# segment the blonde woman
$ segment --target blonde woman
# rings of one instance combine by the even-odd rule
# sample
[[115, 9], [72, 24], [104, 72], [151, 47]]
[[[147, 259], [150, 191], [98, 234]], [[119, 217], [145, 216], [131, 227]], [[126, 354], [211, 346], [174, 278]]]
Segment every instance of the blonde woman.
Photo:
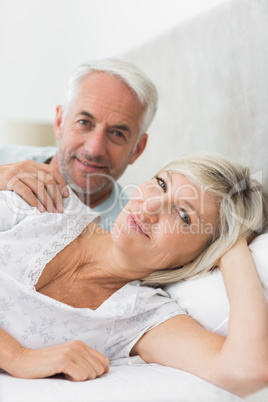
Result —
[[[0, 282], [2, 306], [0, 324], [0, 367], [16, 377], [40, 378], [63, 372], [69, 380], [80, 381], [95, 378], [107, 372], [114, 359], [138, 354], [146, 361], [170, 366], [190, 372], [218, 386], [242, 396], [255, 392], [268, 384], [268, 313], [267, 304], [246, 241], [264, 231], [267, 225], [267, 204], [260, 185], [250, 178], [248, 170], [217, 155], [195, 153], [165, 167], [152, 179], [142, 184], [119, 216], [110, 234], [102, 229], [95, 222], [96, 214], [78, 200], [71, 190], [62, 214], [41, 213], [12, 192], [0, 192], [1, 218], [0, 250], [2, 258]], [[228, 338], [205, 330], [182, 310], [159, 286], [201, 274], [217, 265], [221, 268], [231, 307]]]

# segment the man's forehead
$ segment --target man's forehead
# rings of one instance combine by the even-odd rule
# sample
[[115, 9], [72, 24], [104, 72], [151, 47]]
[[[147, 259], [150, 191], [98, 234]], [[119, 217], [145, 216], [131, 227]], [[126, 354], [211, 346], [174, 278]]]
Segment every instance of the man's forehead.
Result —
[[[123, 82], [120, 78], [106, 72], [96, 72], [94, 71], [83, 79], [80, 84], [79, 92], [88, 92], [93, 94], [97, 97], [101, 98], [102, 97], [114, 99], [121, 98], [120, 94], [123, 93], [125, 97], [133, 102], [140, 104], [139, 100], [137, 96], [132, 89]], [[126, 100], [123, 101], [126, 102]]]

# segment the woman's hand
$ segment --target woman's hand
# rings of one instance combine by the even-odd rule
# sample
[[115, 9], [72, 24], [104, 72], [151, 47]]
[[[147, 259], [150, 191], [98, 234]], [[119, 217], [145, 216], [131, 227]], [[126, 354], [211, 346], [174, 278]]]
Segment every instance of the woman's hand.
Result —
[[68, 380], [75, 381], [82, 381], [94, 379], [109, 371], [109, 361], [107, 357], [95, 350], [89, 347], [81, 341], [72, 341], [61, 345], [38, 350], [34, 350], [25, 348], [21, 348], [14, 359], [10, 360], [4, 369], [15, 377], [22, 378], [32, 378], [30, 379], [48, 377], [53, 375], [63, 373]]

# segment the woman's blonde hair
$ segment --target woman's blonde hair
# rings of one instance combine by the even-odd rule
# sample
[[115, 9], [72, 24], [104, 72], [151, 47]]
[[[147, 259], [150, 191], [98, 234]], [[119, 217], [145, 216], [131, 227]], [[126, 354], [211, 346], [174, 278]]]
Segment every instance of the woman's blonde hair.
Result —
[[238, 238], [243, 237], [251, 240], [257, 235], [262, 233], [267, 229], [268, 221], [268, 205], [267, 198], [260, 183], [250, 176], [249, 169], [231, 161], [218, 154], [210, 153], [196, 153], [184, 157], [165, 166], [161, 171], [173, 171], [184, 175], [194, 184], [217, 197], [219, 204], [219, 216], [215, 231], [199, 256], [182, 267], [171, 269], [157, 271], [151, 274], [142, 280], [143, 285], [158, 286], [198, 276], [210, 270], [215, 267], [220, 257], [230, 248], [234, 245]]

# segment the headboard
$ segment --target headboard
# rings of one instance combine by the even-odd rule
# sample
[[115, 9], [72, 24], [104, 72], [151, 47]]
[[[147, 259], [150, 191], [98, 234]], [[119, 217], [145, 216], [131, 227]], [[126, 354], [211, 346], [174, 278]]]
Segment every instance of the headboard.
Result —
[[162, 166], [184, 154], [197, 151], [210, 151], [219, 152], [232, 159], [251, 167], [253, 173], [268, 187], [268, 13], [268, 0], [226, 0], [225, 2], [206, 13], [182, 24], [144, 46], [123, 56], [136, 63], [151, 77], [158, 87], [160, 98], [159, 109], [156, 117], [149, 130], [150, 138], [144, 154], [127, 171], [121, 181], [123, 184], [130, 182], [138, 183], [151, 176]]

